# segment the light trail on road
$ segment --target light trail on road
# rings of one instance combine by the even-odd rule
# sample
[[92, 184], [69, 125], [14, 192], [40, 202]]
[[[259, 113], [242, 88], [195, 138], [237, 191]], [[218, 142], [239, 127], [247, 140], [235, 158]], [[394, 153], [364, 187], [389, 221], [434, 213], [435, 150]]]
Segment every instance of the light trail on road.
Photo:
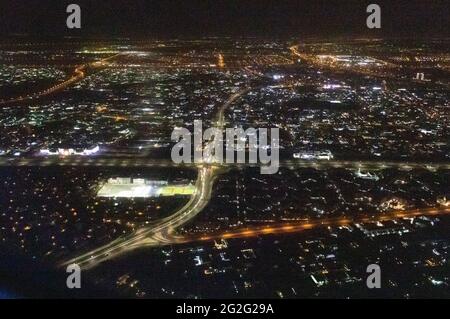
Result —
[[[93, 267], [104, 261], [143, 246], [158, 246], [166, 243], [164, 238], [171, 238], [178, 227], [186, 223], [200, 212], [208, 203], [210, 199], [217, 168], [214, 164], [201, 164], [198, 168], [197, 180], [195, 184], [196, 191], [187, 204], [175, 213], [167, 217], [162, 219], [155, 224], [151, 226], [139, 229], [135, 233], [116, 239], [110, 243], [67, 261], [61, 265], [64, 266], [75, 263], [84, 269]], [[225, 124], [224, 115], [224, 110], [243, 94], [247, 93], [249, 89], [247, 88], [232, 95], [223, 105], [218, 112], [216, 122], [216, 128], [222, 130]], [[214, 140], [210, 142], [214, 143]]]
[[[196, 191], [185, 206], [173, 214], [160, 220], [153, 225], [139, 229], [132, 234], [118, 238], [110, 243], [64, 262], [63, 266], [74, 263], [78, 264], [83, 269], [88, 269], [124, 253], [129, 252], [138, 248], [150, 246], [154, 247], [172, 244], [178, 244], [192, 241], [209, 240], [214, 239], [214, 235], [192, 237], [176, 234], [176, 229], [185, 224], [193, 218], [205, 208], [211, 197], [214, 180], [220, 167], [228, 167], [223, 163], [215, 163], [212, 155], [202, 164], [193, 164], [198, 170], [197, 180], [195, 184]], [[348, 161], [312, 161], [290, 160], [281, 165], [291, 168], [309, 167], [317, 169], [342, 167], [349, 168], [375, 168], [382, 169], [394, 167], [399, 169], [426, 168], [430, 169], [450, 168], [450, 164], [437, 164], [432, 168], [430, 164], [381, 162], [374, 166], [374, 162]], [[315, 221], [302, 224], [292, 225], [271, 226], [260, 229], [248, 229], [227, 233], [218, 234], [216, 238], [236, 238], [248, 236], [255, 236], [265, 234], [278, 234], [303, 230], [320, 226], [328, 226], [336, 224], [352, 223], [356, 221], [346, 218]], [[224, 112], [228, 107], [243, 95], [255, 89], [247, 87], [231, 95], [224, 104], [220, 107], [216, 116], [215, 127], [222, 131], [225, 124]], [[114, 159], [114, 166], [137, 166], [135, 161], [141, 161], [143, 167], [149, 167], [160, 164], [169, 166], [175, 166], [173, 162], [169, 163], [156, 160], [141, 159]], [[423, 210], [413, 212], [398, 212], [390, 217], [391, 219], [424, 214]], [[74, 166], [89, 166], [89, 163], [95, 162], [94, 158], [83, 159], [77, 158]], [[107, 163], [108, 159], [98, 159], [102, 166]], [[442, 211], [430, 211], [426, 214], [436, 214]], [[62, 159], [61, 163], [71, 163], [70, 160]], [[282, 88], [287, 86], [278, 84], [277, 88]], [[378, 218], [385, 218], [390, 215], [382, 215]], [[42, 162], [49, 161], [46, 157]], [[214, 139], [210, 143], [215, 143]], [[241, 164], [232, 164], [245, 166]]]
[[[110, 167], [175, 167], [198, 168], [198, 163], [175, 163], [171, 160], [167, 159], [156, 159], [129, 157], [119, 157], [83, 156], [39, 156], [32, 157], [10, 157], [0, 156], [0, 166], [9, 167], [31, 167], [35, 166], [42, 167], [63, 166]], [[405, 162], [370, 160], [365, 160], [361, 161], [355, 160], [314, 160], [293, 159], [289, 160], [280, 160], [279, 166], [291, 169], [306, 168], [312, 168], [320, 170], [334, 168], [339, 168], [377, 170], [388, 169], [392, 168], [401, 170], [424, 169], [433, 171], [441, 169], [446, 170], [450, 170], [450, 162], [444, 162], [425, 163], [417, 162]], [[214, 163], [219, 166], [228, 167], [244, 168], [249, 167], [260, 167], [261, 163]]]
[[172, 243], [186, 243], [204, 241], [209, 241], [221, 239], [246, 238], [257, 237], [263, 235], [279, 235], [300, 232], [306, 230], [325, 227], [346, 226], [353, 224], [380, 222], [405, 218], [413, 218], [423, 216], [450, 215], [450, 208], [445, 207], [441, 208], [435, 208], [417, 209], [406, 211], [395, 211], [390, 213], [380, 214], [376, 216], [367, 216], [351, 218], [349, 217], [338, 217], [315, 219], [307, 220], [299, 222], [289, 222], [278, 224], [262, 226], [249, 227], [233, 230], [217, 233], [213, 233], [206, 235], [189, 235], [174, 237]]
[[163, 232], [169, 233], [177, 227], [193, 217], [200, 212], [209, 201], [211, 195], [212, 185], [212, 172], [213, 168], [209, 167], [200, 168], [196, 183], [196, 191], [185, 206], [175, 213], [167, 217], [162, 219], [155, 224], [151, 226], [139, 229], [130, 235], [121, 237], [103, 246], [63, 263], [65, 265], [75, 263], [84, 269], [90, 268], [102, 262], [134, 249], [143, 245], [147, 246], [152, 244], [156, 246], [160, 243], [152, 237], [157, 234]]
[[95, 62], [78, 66], [75, 69], [72, 76], [68, 79], [60, 83], [39, 92], [31, 93], [27, 95], [9, 99], [5, 100], [0, 100], [0, 106], [5, 105], [25, 102], [28, 101], [33, 101], [46, 96], [62, 91], [68, 87], [75, 84], [79, 82], [86, 77], [86, 70], [89, 66], [94, 69], [96, 68], [103, 67], [107, 62], [123, 54], [121, 53], [114, 55]]

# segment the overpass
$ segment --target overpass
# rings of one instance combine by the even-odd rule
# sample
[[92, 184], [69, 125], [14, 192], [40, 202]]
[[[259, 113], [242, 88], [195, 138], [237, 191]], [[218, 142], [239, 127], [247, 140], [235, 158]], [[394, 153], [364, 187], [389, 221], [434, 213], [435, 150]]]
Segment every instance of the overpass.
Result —
[[[257, 235], [298, 231], [312, 227], [339, 224], [349, 224], [355, 222], [345, 217], [327, 221], [323, 220], [305, 224], [293, 225], [284, 225], [262, 229], [240, 230], [224, 234], [195, 236], [191, 237], [177, 234], [176, 229], [185, 224], [203, 210], [210, 200], [214, 181], [220, 172], [220, 167], [237, 167], [260, 166], [256, 164], [231, 164], [214, 162], [214, 156], [210, 154], [204, 163], [190, 163], [176, 164], [166, 159], [126, 158], [112, 158], [92, 157], [40, 158], [9, 160], [1, 161], [7, 165], [14, 166], [70, 166], [129, 167], [192, 167], [198, 170], [195, 193], [183, 207], [171, 215], [160, 220], [148, 227], [143, 227], [128, 235], [120, 237], [109, 243], [61, 263], [63, 267], [74, 262], [84, 269], [90, 268], [119, 255], [143, 247], [150, 246], [154, 247], [164, 245], [218, 238], [238, 238], [253, 234]], [[312, 161], [297, 159], [280, 161], [280, 166], [290, 168], [309, 168], [320, 169], [335, 168], [364, 169], [371, 170], [393, 168], [405, 170], [420, 169], [436, 170], [441, 169], [450, 169], [450, 163], [426, 163], [379, 161], [352, 161], [336, 160]], [[215, 127], [222, 131], [225, 124], [225, 118], [224, 113], [229, 106], [243, 95], [256, 88], [244, 88], [230, 96], [220, 108], [215, 119]], [[395, 214], [387, 217], [393, 219], [397, 218], [414, 217], [422, 215], [448, 213], [447, 210], [430, 209], [429, 211], [419, 210]], [[380, 215], [378, 220], [384, 220], [385, 216]], [[209, 142], [214, 144], [214, 140]]]

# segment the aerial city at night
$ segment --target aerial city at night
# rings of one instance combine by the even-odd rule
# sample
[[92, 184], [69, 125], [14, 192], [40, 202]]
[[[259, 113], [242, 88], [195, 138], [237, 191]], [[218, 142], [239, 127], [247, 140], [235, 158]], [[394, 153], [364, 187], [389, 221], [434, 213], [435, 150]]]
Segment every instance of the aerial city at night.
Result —
[[[81, 270], [82, 281], [91, 297], [112, 296], [122, 298], [386, 298], [450, 298], [450, 50], [450, 38], [444, 36], [402, 37], [371, 36], [367, 35], [331, 37], [325, 35], [269, 34], [253, 36], [238, 33], [214, 35], [194, 33], [188, 36], [62, 36], [57, 39], [12, 33], [0, 39], [0, 243], [3, 254], [0, 295], [48, 297], [34, 284], [27, 285], [4, 274], [9, 270], [24, 274], [32, 269], [49, 270], [38, 282], [47, 283], [64, 295], [66, 281], [53, 281], [53, 272], [68, 275], [70, 267]], [[362, 28], [367, 28], [365, 4], [361, 13]], [[370, 278], [370, 269], [381, 270], [381, 278]], [[62, 28], [66, 28], [65, 4], [62, 8]]]

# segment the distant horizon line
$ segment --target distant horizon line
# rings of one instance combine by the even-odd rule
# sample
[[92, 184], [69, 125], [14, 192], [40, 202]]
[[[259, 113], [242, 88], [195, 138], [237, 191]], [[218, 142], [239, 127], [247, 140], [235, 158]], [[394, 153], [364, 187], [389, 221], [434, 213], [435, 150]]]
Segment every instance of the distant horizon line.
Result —
[[136, 35], [116, 35], [102, 36], [93, 34], [85, 35], [66, 35], [58, 34], [49, 35], [26, 33], [10, 33], [8, 34], [2, 34], [3, 37], [15, 38], [38, 39], [55, 39], [68, 40], [72, 39], [93, 40], [130, 40], [134, 41], [151, 40], [181, 40], [202, 39], [206, 40], [223, 39], [272, 39], [276, 40], [281, 39], [297, 39], [302, 38], [306, 40], [316, 40], [331, 41], [336, 40], [363, 41], [403, 40], [437, 40], [450, 39], [450, 35], [439, 35], [429, 36], [424, 34], [406, 35], [388, 35], [386, 36], [378, 35], [307, 35], [302, 34], [296, 35], [250, 35], [191, 35]]

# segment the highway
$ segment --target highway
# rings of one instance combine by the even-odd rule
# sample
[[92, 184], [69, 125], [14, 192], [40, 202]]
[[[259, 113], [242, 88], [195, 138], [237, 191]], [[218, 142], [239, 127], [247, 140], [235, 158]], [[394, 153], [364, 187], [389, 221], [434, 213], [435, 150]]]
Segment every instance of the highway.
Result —
[[[195, 184], [196, 191], [187, 203], [179, 210], [173, 214], [160, 220], [153, 225], [139, 229], [134, 233], [127, 236], [123, 236], [103, 246], [81, 255], [63, 263], [62, 266], [74, 263], [78, 264], [83, 269], [88, 269], [97, 265], [104, 261], [143, 246], [157, 246], [170, 243], [170, 239], [176, 237], [174, 234], [176, 229], [190, 220], [203, 210], [210, 200], [217, 169], [214, 164], [214, 155], [210, 154], [208, 158], [203, 161], [209, 164], [198, 164], [198, 169], [197, 180]], [[224, 115], [224, 110], [234, 101], [242, 95], [246, 93], [246, 90], [242, 90], [229, 98], [220, 109], [217, 115], [216, 124], [217, 129], [222, 130], [225, 124]], [[210, 143], [215, 143], [213, 139]]]
[[[158, 246], [221, 238], [235, 238], [292, 232], [322, 226], [343, 225], [358, 222], [345, 217], [324, 219], [294, 224], [285, 224], [254, 229], [250, 228], [223, 233], [198, 236], [183, 236], [176, 233], [176, 229], [188, 222], [204, 209], [210, 200], [214, 181], [221, 167], [228, 165], [217, 162], [211, 153], [209, 158], [205, 159], [203, 163], [198, 164], [183, 164], [179, 166], [194, 167], [198, 169], [197, 179], [195, 184], [196, 192], [182, 208], [173, 214], [160, 220], [149, 226], [141, 228], [129, 235], [120, 237], [105, 245], [64, 262], [60, 266], [76, 263], [83, 269], [88, 269], [98, 265], [103, 262], [141, 247]], [[45, 158], [34, 157], [30, 159], [19, 158], [15, 160], [0, 158], [0, 165], [21, 166], [50, 166], [54, 165], [73, 166], [154, 167], [178, 166], [169, 160], [151, 160], [143, 158], [115, 158], [85, 157]], [[285, 161], [281, 161], [281, 165], [290, 168], [307, 168], [324, 169], [333, 167], [337, 168], [366, 169], [379, 169], [394, 168], [408, 170], [418, 168], [434, 170], [450, 168], [450, 163], [410, 163], [379, 161], [347, 161], [331, 160], [313, 161], [293, 159]], [[377, 216], [375, 220], [383, 220], [446, 213], [450, 210], [431, 209], [427, 210], [398, 212]], [[225, 124], [224, 111], [233, 103], [253, 88], [246, 88], [231, 95], [225, 103], [220, 107], [216, 116], [215, 127], [222, 131]], [[245, 167], [249, 164], [228, 164]], [[365, 217], [369, 221], [373, 221], [373, 218]], [[214, 143], [213, 139], [208, 143]], [[364, 218], [359, 221], [364, 222]]]
[[[190, 221], [206, 207], [210, 200], [214, 182], [219, 173], [223, 171], [221, 167], [234, 167], [239, 168], [256, 167], [261, 164], [241, 163], [220, 163], [211, 155], [201, 163], [182, 163], [178, 164], [169, 159], [150, 159], [141, 157], [87, 156], [38, 156], [19, 157], [0, 156], [0, 167], [55, 167], [59, 166], [86, 167], [137, 167], [142, 168], [181, 167], [192, 168], [198, 170], [197, 178], [195, 185], [196, 190], [185, 205], [176, 212], [149, 225], [138, 229], [129, 235], [122, 236], [102, 246], [63, 262], [61, 266], [76, 263], [83, 269], [88, 269], [96, 266], [107, 260], [142, 247], [155, 247], [165, 245], [207, 241], [223, 238], [247, 238], [270, 234], [276, 235], [297, 232], [309, 229], [332, 226], [348, 225], [363, 222], [381, 221], [422, 216], [429, 216], [443, 214], [450, 214], [450, 208], [434, 208], [388, 213], [375, 216], [365, 216], [352, 219], [348, 217], [337, 217], [269, 225], [260, 227], [250, 227], [223, 232], [198, 235], [185, 235], [177, 234], [176, 230]], [[443, 169], [450, 170], [450, 163], [428, 163], [383, 161], [331, 160], [312, 160], [290, 159], [280, 161], [280, 166], [291, 169], [308, 168], [319, 169], [340, 168], [351, 169], [376, 170], [393, 168], [402, 170], [423, 169], [435, 171]], [[44, 90], [8, 100], [0, 100], [0, 106], [34, 101], [46, 96], [60, 92], [84, 79], [89, 71], [111, 66], [109, 62], [124, 53], [120, 53], [101, 60], [75, 67], [73, 73], [70, 78]], [[262, 87], [247, 87], [234, 93], [219, 107], [214, 123], [218, 130], [223, 131], [225, 124], [225, 111], [236, 101], [250, 91], [259, 89]], [[292, 87], [292, 84], [279, 84], [271, 88], [283, 88]], [[302, 57], [295, 46], [290, 48], [294, 55]], [[213, 139], [207, 143], [214, 143]]]
[[60, 92], [69, 87], [77, 83], [86, 77], [86, 70], [89, 66], [92, 70], [93, 69], [104, 67], [109, 61], [121, 55], [121, 53], [114, 55], [92, 63], [80, 65], [75, 68], [73, 73], [71, 77], [63, 82], [57, 84], [44, 90], [37, 92], [31, 93], [27, 95], [9, 99], [5, 100], [0, 100], [0, 106], [25, 102], [34, 101], [38, 99], [55, 93]]
[[214, 180], [213, 168], [209, 167], [200, 167], [199, 172], [195, 186], [197, 190], [187, 203], [179, 210], [175, 213], [167, 217], [162, 219], [150, 226], [139, 229], [130, 235], [121, 237], [103, 246], [81, 255], [63, 263], [65, 265], [76, 263], [83, 269], [88, 269], [104, 261], [143, 246], [158, 246], [162, 244], [158, 237], [165, 236], [169, 236], [176, 228], [185, 223], [201, 211], [206, 206], [210, 199], [212, 190], [212, 184]]
[[[170, 159], [154, 159], [138, 157], [113, 157], [91, 156], [45, 156], [23, 157], [12, 157], [0, 156], [0, 167], [30, 167], [37, 166], [41, 167], [62, 166], [87, 167], [140, 167], [145, 168], [176, 167], [197, 168], [199, 164], [193, 163], [175, 163]], [[280, 160], [280, 167], [295, 169], [305, 168], [324, 169], [335, 168], [360, 169], [367, 170], [396, 169], [408, 171], [414, 169], [424, 169], [432, 171], [450, 169], [450, 162], [437, 162], [431, 163], [388, 161], [362, 160], [364, 161], [352, 160], [317, 160], [291, 159], [289, 160]], [[260, 163], [221, 163], [220, 166], [241, 168], [250, 167], [259, 167]]]
[[348, 225], [361, 223], [380, 222], [404, 218], [413, 218], [421, 216], [429, 216], [446, 215], [450, 214], [450, 207], [434, 207], [432, 208], [417, 209], [405, 211], [395, 211], [374, 216], [361, 216], [353, 218], [345, 217], [337, 217], [313, 219], [296, 222], [289, 222], [263, 226], [248, 227], [219, 233], [213, 233], [206, 235], [194, 235], [178, 236], [173, 238], [172, 243], [185, 243], [201, 241], [208, 241], [220, 239], [243, 238], [248, 238], [271, 234], [276, 235], [299, 232], [310, 229], [328, 227], [344, 226]]
[[279, 235], [299, 232], [312, 229], [320, 228], [346, 226], [353, 224], [380, 222], [405, 218], [415, 218], [421, 216], [427, 216], [450, 215], [450, 207], [436, 207], [403, 211], [395, 211], [374, 216], [365, 215], [353, 218], [345, 217], [335, 217], [305, 220], [297, 222], [291, 222], [243, 228], [204, 235], [177, 235], [174, 230], [200, 212], [207, 204], [211, 195], [211, 187], [208, 183], [213, 175], [207, 168], [202, 168], [200, 177], [197, 181], [201, 189], [176, 215], [169, 216], [150, 228], [142, 229], [129, 236], [117, 239], [109, 244], [70, 260], [62, 265], [76, 263], [83, 269], [89, 269], [104, 261], [138, 248], [207, 241], [225, 239], [252, 238], [267, 235]]

